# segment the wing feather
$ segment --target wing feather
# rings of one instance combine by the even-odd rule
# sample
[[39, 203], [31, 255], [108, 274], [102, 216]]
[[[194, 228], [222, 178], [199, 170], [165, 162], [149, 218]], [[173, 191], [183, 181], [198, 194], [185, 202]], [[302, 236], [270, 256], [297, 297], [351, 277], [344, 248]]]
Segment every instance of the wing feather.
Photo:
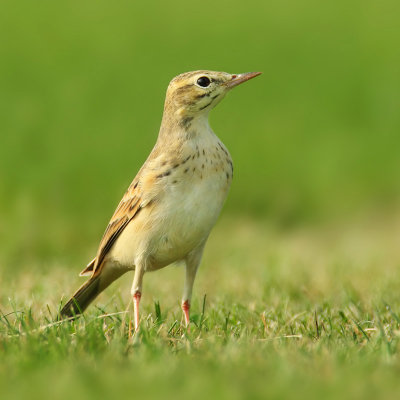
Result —
[[102, 237], [97, 254], [95, 264], [93, 270], [93, 274], [100, 271], [103, 260], [121, 233], [129, 223], [140, 211], [145, 206], [142, 202], [141, 192], [136, 180], [134, 180], [124, 195], [113, 215]]
[[137, 216], [140, 211], [151, 204], [159, 195], [157, 182], [157, 178], [160, 168], [164, 166], [165, 162], [163, 158], [159, 156], [159, 150], [156, 146], [146, 161], [124, 195], [114, 213], [105, 231], [99, 246], [97, 254], [92, 268], [93, 274], [100, 273], [104, 259], [121, 233], [132, 220]]

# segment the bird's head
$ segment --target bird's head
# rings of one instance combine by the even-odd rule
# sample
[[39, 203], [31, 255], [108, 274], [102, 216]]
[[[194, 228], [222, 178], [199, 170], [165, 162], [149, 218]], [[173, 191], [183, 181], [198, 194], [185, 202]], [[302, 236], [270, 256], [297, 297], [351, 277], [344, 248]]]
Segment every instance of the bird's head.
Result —
[[252, 72], [240, 74], [232, 74], [224, 72], [219, 72], [203, 70], [184, 73], [172, 79], [167, 89], [166, 102], [165, 107], [171, 112], [177, 113], [180, 117], [189, 116], [193, 116], [197, 114], [206, 114], [219, 103], [228, 91], [234, 87], [261, 74], [261, 72]]

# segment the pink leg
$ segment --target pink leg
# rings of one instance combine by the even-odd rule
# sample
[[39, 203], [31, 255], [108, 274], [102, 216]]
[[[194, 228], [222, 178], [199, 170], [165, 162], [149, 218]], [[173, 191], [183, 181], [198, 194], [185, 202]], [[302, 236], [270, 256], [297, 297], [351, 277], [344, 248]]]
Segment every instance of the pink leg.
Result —
[[190, 304], [188, 300], [187, 300], [183, 302], [181, 307], [183, 311], [185, 318], [185, 322], [186, 326], [190, 331], [189, 322], [190, 324], [189, 314], [190, 308]]
[[135, 333], [138, 329], [139, 325], [139, 305], [141, 297], [141, 292], [137, 291], [133, 296], [134, 304], [134, 308], [135, 326]]

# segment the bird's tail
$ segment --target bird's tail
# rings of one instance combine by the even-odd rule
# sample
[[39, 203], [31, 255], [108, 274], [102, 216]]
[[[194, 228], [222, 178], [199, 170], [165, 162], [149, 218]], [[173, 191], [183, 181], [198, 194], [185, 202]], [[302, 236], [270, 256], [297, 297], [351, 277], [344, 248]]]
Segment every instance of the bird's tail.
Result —
[[64, 306], [60, 312], [60, 317], [63, 318], [73, 317], [78, 315], [82, 313], [104, 288], [100, 289], [100, 274], [93, 276], [82, 285], [72, 296]]
[[116, 268], [102, 268], [99, 272], [95, 272], [72, 296], [64, 306], [60, 312], [59, 318], [65, 318], [77, 316], [83, 312], [97, 296], [115, 280], [128, 271], [128, 269]]

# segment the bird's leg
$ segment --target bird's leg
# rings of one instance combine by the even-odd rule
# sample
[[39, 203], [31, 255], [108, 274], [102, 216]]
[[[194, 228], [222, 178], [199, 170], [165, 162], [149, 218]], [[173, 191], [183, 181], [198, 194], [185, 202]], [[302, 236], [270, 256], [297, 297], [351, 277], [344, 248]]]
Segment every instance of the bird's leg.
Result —
[[183, 300], [182, 303], [181, 307], [184, 314], [185, 320], [185, 325], [189, 330], [190, 316], [190, 305], [189, 300]]
[[139, 323], [139, 305], [141, 297], [141, 293], [140, 291], [136, 291], [133, 295], [134, 305], [134, 309], [135, 327], [135, 331], [139, 330], [138, 329]]
[[190, 303], [192, 294], [192, 290], [197, 270], [199, 264], [192, 264], [187, 261], [186, 264], [186, 271], [184, 287], [182, 302], [181, 307], [184, 314], [185, 320], [185, 325], [189, 331], [190, 317]]
[[144, 269], [142, 265], [136, 265], [134, 278], [131, 291], [131, 294], [133, 298], [134, 308], [134, 317], [135, 333], [138, 329], [139, 325], [139, 306], [142, 293], [142, 284], [144, 272]]
[[204, 243], [198, 248], [191, 252], [186, 259], [186, 271], [182, 302], [181, 307], [184, 314], [185, 320], [185, 324], [188, 330], [190, 330], [190, 304], [192, 293], [193, 286], [197, 271], [201, 258], [204, 246]]

